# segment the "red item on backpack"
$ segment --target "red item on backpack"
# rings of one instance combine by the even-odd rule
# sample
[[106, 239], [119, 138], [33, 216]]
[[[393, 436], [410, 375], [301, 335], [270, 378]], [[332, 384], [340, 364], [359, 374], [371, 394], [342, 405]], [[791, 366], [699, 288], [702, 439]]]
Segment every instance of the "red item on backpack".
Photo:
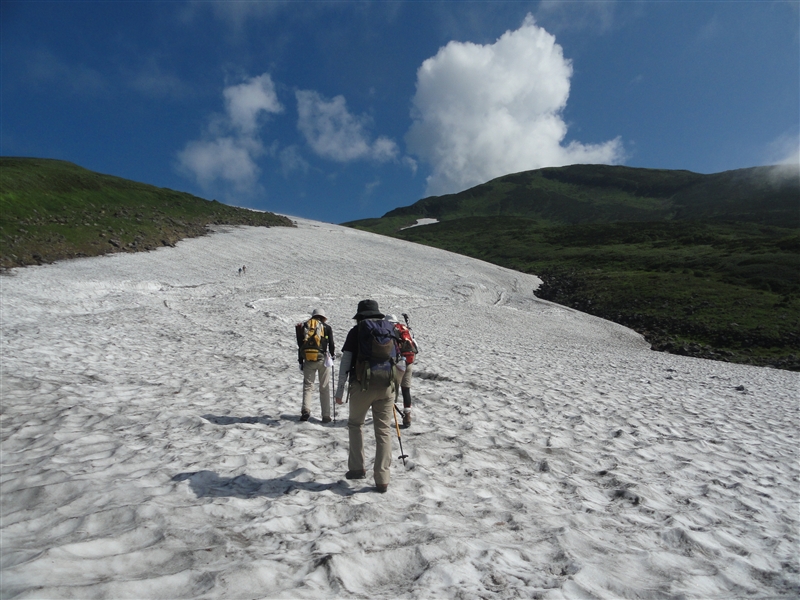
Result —
[[410, 331], [407, 325], [400, 323], [395, 323], [395, 328], [400, 336], [400, 353], [405, 360], [406, 364], [413, 364], [415, 356], [418, 351], [416, 344]]

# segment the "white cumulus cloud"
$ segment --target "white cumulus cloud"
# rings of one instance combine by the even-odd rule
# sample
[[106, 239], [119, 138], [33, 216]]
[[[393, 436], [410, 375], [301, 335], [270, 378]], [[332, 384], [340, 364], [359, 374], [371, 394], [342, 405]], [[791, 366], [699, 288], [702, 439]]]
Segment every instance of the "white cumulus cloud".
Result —
[[255, 187], [260, 171], [254, 159], [265, 152], [260, 142], [251, 138], [222, 137], [213, 140], [199, 141], [192, 141], [177, 155], [183, 170], [193, 175], [201, 186], [208, 188], [218, 179], [233, 185], [235, 191], [246, 192]]
[[440, 194], [456, 192], [505, 174], [543, 167], [580, 163], [614, 163], [622, 159], [622, 145], [618, 138], [599, 144], [563, 143], [568, 129], [561, 114], [568, 100], [572, 67], [552, 35], [536, 24], [529, 14], [518, 30], [505, 32], [494, 44], [483, 45], [471, 43], [451, 42], [422, 64], [417, 73], [417, 89], [412, 101], [412, 125], [406, 137], [409, 150], [431, 166], [432, 172], [427, 181], [427, 194]]
[[395, 159], [399, 153], [396, 143], [390, 139], [382, 136], [372, 141], [368, 128], [372, 120], [366, 116], [355, 116], [348, 111], [344, 96], [337, 96], [330, 100], [326, 99], [315, 91], [301, 90], [296, 92], [298, 107], [298, 128], [314, 152], [322, 157], [341, 162], [366, 159], [383, 162]]
[[224, 89], [225, 114], [216, 116], [210, 123], [204, 139], [191, 141], [177, 154], [180, 170], [192, 177], [204, 188], [208, 189], [218, 180], [230, 185], [238, 192], [247, 192], [253, 190], [261, 173], [255, 159], [266, 153], [259, 134], [260, 121], [264, 116], [282, 112], [283, 108], [277, 97], [274, 84], [269, 74], [265, 73]]
[[246, 135], [251, 135], [257, 130], [259, 115], [263, 113], [279, 113], [284, 110], [278, 99], [273, 82], [269, 74], [266, 73], [260, 76], [252, 78], [241, 84], [226, 88], [223, 93], [226, 104], [226, 111], [231, 123], [242, 133]]

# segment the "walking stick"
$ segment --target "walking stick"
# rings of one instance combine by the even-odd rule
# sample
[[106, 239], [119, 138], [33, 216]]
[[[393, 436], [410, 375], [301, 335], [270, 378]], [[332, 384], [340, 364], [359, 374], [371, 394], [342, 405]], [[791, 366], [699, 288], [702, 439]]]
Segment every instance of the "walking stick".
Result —
[[331, 367], [331, 388], [333, 391], [333, 419], [334, 425], [336, 422], [336, 402], [335, 393], [336, 389], [335, 382], [335, 359], [334, 363]]
[[398, 439], [400, 445], [401, 455], [399, 456], [403, 461], [404, 467], [406, 464], [405, 460], [409, 455], [404, 454], [400, 432], [400, 430], [397, 418], [397, 413], [399, 410], [393, 403], [393, 409], [394, 407], [393, 413]]

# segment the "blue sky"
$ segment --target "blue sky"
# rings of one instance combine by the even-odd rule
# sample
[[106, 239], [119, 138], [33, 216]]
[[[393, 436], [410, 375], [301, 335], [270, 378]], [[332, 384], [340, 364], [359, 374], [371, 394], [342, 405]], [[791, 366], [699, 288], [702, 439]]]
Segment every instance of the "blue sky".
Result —
[[604, 163], [705, 173], [798, 160], [800, 109], [800, 3], [767, 1], [383, 2], [296, 1], [292, 2], [2, 1], [0, 155], [60, 158], [94, 170], [234, 204], [338, 223], [382, 214], [426, 196], [459, 191], [506, 173], [574, 163]]

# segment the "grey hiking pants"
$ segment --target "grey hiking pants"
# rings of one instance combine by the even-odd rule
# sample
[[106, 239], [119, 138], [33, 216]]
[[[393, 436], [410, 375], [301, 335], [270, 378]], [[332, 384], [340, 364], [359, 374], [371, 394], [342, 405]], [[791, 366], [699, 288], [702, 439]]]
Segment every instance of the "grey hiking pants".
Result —
[[365, 470], [365, 463], [363, 433], [363, 427], [367, 413], [371, 407], [376, 441], [376, 450], [374, 466], [374, 477], [376, 485], [389, 485], [392, 447], [394, 396], [391, 388], [384, 388], [361, 390], [361, 385], [357, 382], [351, 385], [348, 425], [349, 445], [348, 470]]
[[331, 367], [324, 367], [324, 360], [312, 361], [307, 360], [303, 362], [303, 392], [302, 411], [311, 413], [311, 401], [316, 374], [319, 373], [320, 397], [321, 412], [323, 418], [331, 416], [330, 379]]

